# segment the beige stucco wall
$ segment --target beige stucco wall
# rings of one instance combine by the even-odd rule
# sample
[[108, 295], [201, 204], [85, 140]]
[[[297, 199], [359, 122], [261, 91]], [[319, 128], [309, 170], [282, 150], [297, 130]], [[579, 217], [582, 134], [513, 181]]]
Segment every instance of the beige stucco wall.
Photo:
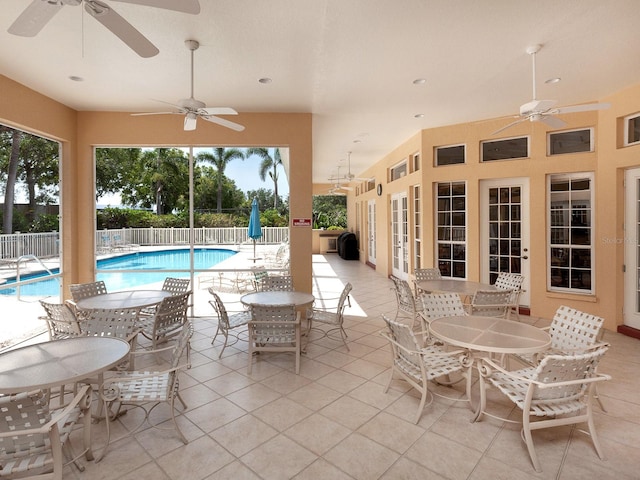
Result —
[[[196, 131], [184, 132], [182, 128], [182, 116], [176, 115], [134, 117], [127, 113], [107, 112], [77, 112], [22, 86], [0, 75], [0, 90], [2, 94], [0, 106], [0, 122], [62, 141], [63, 251], [63, 292], [68, 292], [69, 283], [92, 281], [95, 277], [94, 242], [95, 212], [93, 147], [100, 146], [280, 146], [289, 148], [289, 166], [287, 174], [290, 185], [290, 218], [311, 218], [312, 197], [308, 193], [312, 188], [311, 174], [312, 168], [311, 115], [303, 113], [244, 113], [235, 118], [247, 128], [242, 132], [236, 132], [201, 121]], [[292, 273], [295, 287], [302, 291], [311, 291], [311, 227], [292, 227], [290, 233]]]
[[[624, 244], [610, 239], [624, 239], [624, 196], [623, 181], [625, 168], [640, 166], [640, 146], [621, 147], [622, 117], [640, 111], [640, 84], [601, 100], [613, 103], [611, 109], [563, 116], [568, 129], [594, 127], [595, 152], [547, 156], [547, 129], [544, 124], [525, 122], [493, 137], [492, 132], [508, 123], [509, 119], [498, 119], [424, 130], [419, 135], [408, 140], [364, 172], [356, 172], [363, 177], [373, 176], [383, 187], [383, 194], [379, 197], [374, 190], [349, 198], [350, 213], [357, 210], [361, 215], [361, 229], [367, 231], [367, 202], [373, 198], [376, 203], [377, 223], [376, 228], [377, 246], [376, 269], [387, 276], [391, 273], [390, 240], [390, 195], [406, 191], [409, 195], [409, 219], [413, 214], [410, 191], [415, 184], [421, 186], [423, 236], [422, 241], [422, 266], [432, 266], [436, 263], [434, 220], [434, 186], [437, 182], [465, 181], [467, 186], [467, 273], [469, 279], [480, 280], [480, 244], [479, 205], [481, 180], [526, 177], [530, 183], [530, 222], [531, 226], [529, 252], [531, 285], [530, 290], [530, 307], [532, 315], [550, 318], [558, 307], [564, 304], [605, 317], [606, 328], [613, 329], [622, 324]], [[594, 172], [595, 206], [594, 244], [595, 276], [595, 294], [587, 295], [553, 292], [547, 291], [547, 177], [549, 173]], [[485, 164], [480, 162], [480, 141], [521, 136], [530, 136], [530, 157], [525, 159], [497, 161]], [[434, 147], [456, 144], [466, 144], [466, 164], [437, 167], [433, 165]], [[394, 182], [386, 182], [388, 168], [404, 160], [409, 161], [416, 152], [421, 155], [421, 168]], [[361, 261], [367, 262], [367, 242], [360, 239]], [[349, 215], [350, 230], [357, 228], [355, 215]], [[409, 250], [413, 247], [413, 233], [410, 227]], [[413, 259], [413, 252], [409, 251], [409, 258]]]

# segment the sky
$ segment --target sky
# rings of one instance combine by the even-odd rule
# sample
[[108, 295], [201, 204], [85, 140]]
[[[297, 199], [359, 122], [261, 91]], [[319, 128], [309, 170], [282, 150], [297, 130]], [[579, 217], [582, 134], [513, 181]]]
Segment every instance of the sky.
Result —
[[[267, 176], [264, 182], [259, 178], [259, 168], [261, 161], [260, 157], [253, 156], [244, 160], [235, 160], [229, 163], [225, 170], [225, 176], [233, 180], [238, 188], [245, 192], [262, 188], [270, 190], [274, 189], [273, 181]], [[289, 187], [287, 177], [283, 167], [279, 166], [278, 188], [280, 197], [284, 198], [289, 196]], [[118, 195], [110, 195], [100, 198], [97, 202], [99, 206], [118, 206], [120, 202]], [[194, 148], [194, 156], [200, 151], [205, 151], [208, 149], [202, 149]]]

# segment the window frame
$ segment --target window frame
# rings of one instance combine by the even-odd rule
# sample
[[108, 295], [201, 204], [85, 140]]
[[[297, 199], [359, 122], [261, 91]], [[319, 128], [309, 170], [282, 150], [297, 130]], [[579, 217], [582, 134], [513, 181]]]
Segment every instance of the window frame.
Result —
[[[408, 169], [409, 167], [407, 159], [405, 159], [395, 164], [389, 168], [388, 173], [389, 182], [395, 181], [405, 177], [409, 174]], [[405, 172], [397, 176], [396, 177], [396, 172], [401, 172]]]
[[[594, 235], [595, 229], [595, 176], [593, 172], [573, 172], [575, 173], [553, 174], [547, 175], [547, 226], [546, 230], [547, 248], [547, 290], [551, 292], [558, 292], [582, 295], [593, 295], [595, 291], [595, 268], [596, 264]], [[565, 208], [553, 208], [553, 195], [552, 186], [554, 182], [568, 181], [569, 185], [579, 180], [588, 180], [589, 184], [587, 197], [572, 192], [584, 192], [584, 190], [574, 190], [570, 188], [566, 191], [567, 199]], [[579, 230], [573, 223], [573, 219], [583, 217], [587, 212], [589, 216], [587, 224], [589, 231], [589, 244], [573, 242], [574, 231]], [[582, 271], [589, 271], [589, 288], [572, 287], [573, 275]], [[565, 270], [569, 271], [568, 286], [556, 286], [552, 284], [554, 269], [561, 272]], [[589, 250], [589, 267], [573, 267], [572, 262], [578, 257], [574, 254]], [[553, 265], [553, 259], [558, 257], [553, 255], [554, 249], [562, 249], [568, 251], [567, 259], [568, 265]], [[555, 235], [557, 239], [559, 234], [566, 236], [569, 240], [565, 242], [552, 242]], [[576, 204], [579, 200], [588, 201], [588, 205]], [[562, 228], [567, 231], [562, 233]], [[581, 199], [576, 197], [585, 197]]]
[[[468, 186], [465, 180], [458, 181], [438, 182], [434, 183], [434, 237], [436, 262], [441, 271], [443, 277], [452, 278], [466, 279], [468, 274]], [[454, 186], [463, 186], [464, 190], [464, 210], [455, 209], [453, 205], [453, 199], [461, 196], [453, 194]], [[455, 224], [453, 212], [462, 212], [464, 216], [464, 220], [463, 225]], [[454, 240], [454, 226], [463, 233], [464, 238], [461, 240]], [[463, 275], [454, 275], [454, 268], [456, 264], [463, 264]], [[446, 259], [440, 255], [441, 247], [449, 248], [451, 255]], [[445, 186], [448, 186], [450, 192], [448, 196], [440, 196], [440, 189]], [[450, 230], [449, 238], [441, 238], [441, 227]], [[457, 246], [458, 250], [461, 249], [464, 256], [463, 260], [456, 259], [455, 251]], [[444, 200], [445, 205], [449, 201], [449, 209], [442, 209], [440, 199]], [[448, 216], [448, 224], [440, 221]]]
[[[594, 127], [587, 127], [585, 128], [579, 128], [567, 130], [557, 131], [553, 131], [547, 132], [547, 156], [552, 157], [550, 156], [566, 155], [584, 153], [591, 153], [595, 151], [594, 138]], [[575, 132], [580, 132], [584, 131], [589, 131], [589, 150], [584, 150], [569, 152], [552, 153], [551, 150], [552, 144], [551, 140], [552, 136], [556, 135], [560, 135], [567, 134]]]
[[624, 134], [623, 139], [623, 146], [627, 147], [628, 146], [632, 146], [640, 144], [640, 135], [637, 141], [629, 142], [629, 135], [630, 131], [629, 126], [631, 120], [636, 119], [640, 120], [640, 112], [638, 112], [627, 116], [623, 117]]
[[[518, 136], [511, 137], [494, 140], [480, 140], [480, 158], [481, 163], [489, 163], [499, 161], [503, 161], [518, 160], [530, 158], [531, 150], [531, 137], [528, 135], [522, 135]], [[526, 139], [526, 154], [523, 156], [514, 157], [510, 157], [495, 159], [485, 160], [484, 146], [485, 144], [492, 143], [507, 142], [521, 139]]]
[[[464, 142], [460, 144], [455, 144], [439, 146], [434, 147], [434, 166], [436, 167], [456, 165], [463, 165], [467, 163], [467, 156], [466, 154], [467, 146]], [[440, 164], [438, 160], [438, 154], [440, 150], [455, 148], [463, 147], [463, 161], [456, 163]]]

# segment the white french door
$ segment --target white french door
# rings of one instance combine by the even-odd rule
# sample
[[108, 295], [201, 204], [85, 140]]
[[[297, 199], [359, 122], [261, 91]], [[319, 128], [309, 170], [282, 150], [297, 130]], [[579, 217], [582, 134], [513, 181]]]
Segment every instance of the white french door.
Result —
[[391, 224], [392, 274], [397, 277], [403, 279], [408, 279], [409, 264], [408, 259], [408, 202], [406, 193], [392, 194], [391, 201]]
[[640, 225], [640, 168], [625, 171], [625, 235], [624, 240], [625, 250], [624, 301], [623, 324], [633, 328], [640, 329], [640, 237], [639, 233]]
[[375, 200], [369, 200], [368, 205], [368, 223], [367, 227], [368, 261], [370, 264], [375, 265], [376, 263], [376, 204]]
[[510, 179], [488, 180], [481, 182], [480, 226], [481, 230], [481, 263], [480, 280], [484, 283], [493, 283], [499, 272], [517, 273], [524, 276], [523, 291], [519, 302], [523, 306], [530, 306], [530, 251], [529, 178], [508, 178]]

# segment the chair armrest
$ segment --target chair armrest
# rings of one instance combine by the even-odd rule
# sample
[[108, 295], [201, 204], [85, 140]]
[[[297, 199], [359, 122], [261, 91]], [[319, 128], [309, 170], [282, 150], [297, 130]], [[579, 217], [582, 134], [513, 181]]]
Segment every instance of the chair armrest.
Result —
[[584, 379], [578, 379], [574, 380], [557, 382], [553, 382], [547, 383], [534, 380], [530, 380], [530, 382], [536, 384], [540, 389], [548, 388], [552, 388], [560, 386], [579, 385], [579, 384], [590, 383], [601, 381], [611, 380], [612, 376], [605, 374], [598, 373], [591, 377]]
[[139, 371], [127, 372], [120, 372], [106, 380], [103, 383], [99, 388], [101, 398], [105, 401], [112, 401], [116, 399], [118, 395], [115, 393], [118, 391], [117, 384], [122, 382], [135, 381], [142, 379], [151, 378], [167, 374], [188, 368], [190, 364], [186, 363], [165, 370], [144, 372]]

